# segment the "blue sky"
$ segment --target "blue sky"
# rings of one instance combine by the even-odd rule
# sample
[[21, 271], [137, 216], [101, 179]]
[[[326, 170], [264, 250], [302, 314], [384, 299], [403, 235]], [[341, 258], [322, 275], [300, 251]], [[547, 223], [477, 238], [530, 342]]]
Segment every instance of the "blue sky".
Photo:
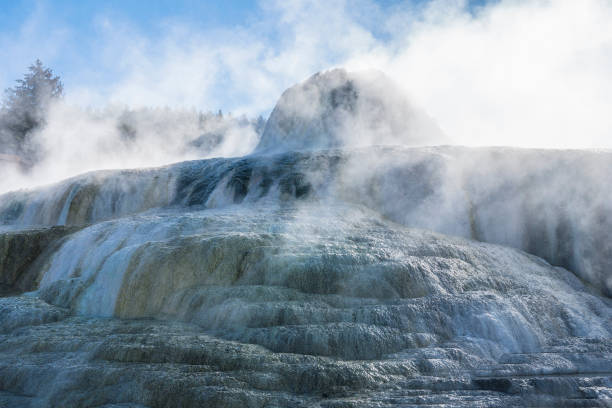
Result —
[[[95, 59], [95, 48], [101, 37], [101, 20], [108, 19], [122, 23], [153, 39], [161, 35], [166, 24], [173, 21], [207, 28], [220, 27], [231, 27], [246, 23], [257, 14], [257, 2], [245, 0], [220, 1], [160, 0], [151, 1], [141, 0], [111, 0], [100, 2], [95, 1], [63, 0], [46, 1], [42, 0], [0, 0], [0, 36], [5, 42], [18, 41], [24, 37], [31, 37], [34, 41], [48, 37], [55, 39], [57, 47], [21, 49], [16, 55], [1, 55], [6, 62], [0, 69], [0, 79], [4, 81], [10, 77], [19, 77], [29, 63], [39, 57], [48, 65], [50, 65], [68, 81], [72, 78], [83, 79], [79, 71], [88, 60]], [[105, 72], [97, 72], [103, 78]]]
[[[99, 104], [106, 100], [113, 91], [105, 88], [123, 76], [131, 69], [123, 66], [126, 49], [142, 46], [148, 57], [155, 59], [155, 43], [162, 43], [174, 34], [176, 42], [180, 42], [180, 30], [213, 40], [218, 36], [220, 41], [229, 34], [256, 37], [270, 49], [283, 48], [288, 28], [276, 24], [279, 18], [279, 2], [246, 0], [216, 1], [174, 0], [112, 0], [102, 1], [58, 0], [0, 0], [0, 57], [3, 62], [0, 66], [0, 87], [6, 88], [22, 75], [29, 64], [39, 58], [63, 78], [68, 93], [77, 88], [76, 94], [82, 95], [93, 92], [98, 96], [83, 97], [85, 103]], [[389, 34], [379, 22], [399, 8], [420, 7], [427, 1], [421, 0], [404, 1], [394, 0], [364, 1], [345, 1], [343, 8], [376, 39], [384, 42]], [[310, 64], [313, 69], [325, 68], [328, 63], [333, 64], [343, 58], [346, 50], [337, 51], [327, 46], [326, 55], [320, 63]], [[235, 104], [232, 100], [242, 96], [225, 94], [218, 103], [229, 110]], [[229, 79], [218, 73], [214, 80], [222, 86]], [[482, 5], [484, 0], [469, 2], [469, 9]], [[206, 102], [187, 97], [192, 105]], [[284, 85], [295, 79], [278, 78]], [[173, 105], [178, 101], [170, 99], [167, 104]]]

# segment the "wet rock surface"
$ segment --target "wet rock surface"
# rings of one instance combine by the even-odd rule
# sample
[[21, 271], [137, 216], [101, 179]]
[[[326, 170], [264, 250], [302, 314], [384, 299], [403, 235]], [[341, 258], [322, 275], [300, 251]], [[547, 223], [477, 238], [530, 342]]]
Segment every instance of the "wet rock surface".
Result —
[[0, 295], [16, 294], [37, 289], [39, 279], [39, 267], [35, 262], [40, 258], [44, 257], [45, 252], [50, 252], [61, 244], [61, 238], [78, 230], [74, 227], [50, 227], [44, 228], [0, 232]]
[[606, 407], [611, 403], [612, 304], [570, 272], [535, 257], [510, 248], [403, 227], [363, 207], [300, 201], [274, 205], [258, 203], [211, 209], [196, 207], [159, 210], [90, 225], [60, 240], [61, 244], [40, 263], [42, 278], [36, 291], [0, 299], [0, 405], [19, 407], [131, 406], [136, 407], [206, 406], [385, 407], [430, 406], [543, 406]]
[[431, 147], [423, 148], [371, 147], [366, 149], [288, 152], [271, 155], [257, 155], [234, 159], [215, 159], [187, 162], [155, 169], [94, 172], [39, 190], [13, 192], [0, 196], [0, 222], [14, 229], [58, 225], [81, 226], [163, 208], [186, 207], [222, 208], [238, 204], [269, 203], [321, 200], [362, 205], [400, 224], [517, 248], [543, 258], [552, 264], [566, 268], [607, 296], [612, 295], [612, 244], [608, 237], [612, 224], [612, 191], [606, 178], [612, 171], [612, 152], [569, 151], [492, 148]]
[[[611, 153], [500, 149], [370, 147], [365, 149], [306, 151], [187, 162], [155, 169], [94, 172], [37, 190], [12, 192], [0, 198], [0, 407], [171, 407], [175, 406], [326, 407], [494, 406], [605, 407], [612, 406], [612, 299], [609, 187], [602, 181], [612, 168]], [[349, 88], [338, 106], [352, 101]]]
[[[204, 333], [195, 325], [149, 320], [123, 320], [64, 316], [57, 322], [41, 319], [38, 323], [3, 332], [0, 338], [0, 402], [3, 406], [26, 407], [126, 406], [135, 407], [207, 406], [384, 407], [429, 406], [461, 407], [484, 406], [607, 407], [610, 403], [612, 383], [609, 362], [612, 355], [612, 345], [609, 340], [576, 338], [560, 341], [533, 353], [503, 354], [497, 362], [472, 359], [463, 353], [461, 342], [407, 350], [375, 360], [338, 360], [334, 358], [286, 353], [276, 353], [259, 346], [229, 341]], [[29, 310], [22, 304], [24, 313], [39, 314], [41, 309]]]

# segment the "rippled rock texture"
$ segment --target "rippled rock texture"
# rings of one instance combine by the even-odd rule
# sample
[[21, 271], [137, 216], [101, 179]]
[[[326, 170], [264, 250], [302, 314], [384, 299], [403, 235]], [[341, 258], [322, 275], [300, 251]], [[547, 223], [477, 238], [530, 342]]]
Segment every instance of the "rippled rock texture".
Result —
[[[7, 406], [153, 406], [269, 406], [382, 407], [432, 405], [451, 406], [607, 406], [612, 388], [611, 303], [570, 272], [528, 254], [510, 248], [408, 228], [385, 219], [368, 208], [353, 204], [333, 204], [313, 197], [298, 199], [248, 201], [216, 208], [180, 204], [91, 224], [61, 236], [53, 250], [39, 252], [29, 269], [41, 276], [37, 290], [0, 299], [0, 402]], [[184, 199], [197, 193], [193, 183], [177, 183], [177, 197]]]

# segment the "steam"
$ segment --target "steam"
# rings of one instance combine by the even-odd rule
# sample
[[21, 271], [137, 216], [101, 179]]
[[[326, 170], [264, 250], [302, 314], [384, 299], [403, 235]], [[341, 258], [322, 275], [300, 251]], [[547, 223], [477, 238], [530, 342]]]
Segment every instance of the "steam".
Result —
[[[612, 123], [608, 110], [612, 103], [612, 27], [612, 4], [603, 0], [518, 1], [504, 0], [475, 7], [467, 1], [433, 1], [382, 6], [373, 1], [348, 2], [340, 0], [325, 2], [299, 0], [290, 2], [264, 1], [251, 21], [231, 29], [207, 29], [178, 21], [165, 21], [155, 36], [147, 35], [128, 21], [98, 14], [92, 22], [97, 36], [90, 44], [96, 55], [75, 57], [72, 47], [77, 35], [59, 21], [47, 19], [41, 2], [19, 32], [0, 38], [6, 57], [17, 56], [24, 66], [39, 55], [53, 68], [57, 61], [77, 67], [68, 75], [57, 69], [65, 81], [67, 100], [52, 108], [47, 126], [37, 138], [50, 155], [26, 180], [4, 166], [0, 190], [44, 183], [93, 169], [148, 166], [201, 157], [241, 155], [252, 150], [258, 141], [252, 126], [230, 125], [222, 145], [208, 152], [183, 147], [197, 137], [197, 114], [167, 113], [162, 109], [136, 115], [141, 136], [133, 145], [118, 136], [117, 126], [122, 110], [112, 106], [128, 106], [128, 111], [166, 106], [185, 112], [221, 109], [250, 117], [267, 116], [283, 90], [317, 72], [341, 65], [351, 71], [370, 69], [382, 71], [391, 77], [414, 105], [423, 108], [437, 123], [449, 140], [444, 143], [475, 146], [486, 145], [556, 148], [611, 148]], [[11, 86], [9, 79], [20, 73], [10, 61], [6, 73], [0, 73], [0, 86]]]
[[252, 151], [259, 139], [258, 133], [263, 124], [243, 117], [222, 116], [222, 114], [203, 113], [195, 110], [161, 108], [157, 109], [142, 108], [133, 110], [112, 106], [101, 109], [83, 109], [60, 101], [52, 105], [47, 116], [47, 125], [33, 138], [44, 158], [25, 174], [17, 166], [0, 162], [0, 166], [9, 176], [0, 181], [0, 191], [22, 188], [26, 186], [41, 185], [61, 180], [77, 174], [93, 170], [148, 167], [201, 158], [242, 156]]

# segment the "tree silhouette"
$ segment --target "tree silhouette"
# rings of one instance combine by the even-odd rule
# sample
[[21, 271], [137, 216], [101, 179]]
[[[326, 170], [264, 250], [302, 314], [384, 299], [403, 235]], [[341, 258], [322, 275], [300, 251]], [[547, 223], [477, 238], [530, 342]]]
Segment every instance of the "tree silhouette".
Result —
[[59, 76], [55, 76], [50, 68], [44, 67], [41, 61], [37, 59], [35, 63], [29, 67], [23, 79], [19, 79], [16, 86], [5, 90], [5, 98], [2, 105], [2, 111], [0, 117], [0, 133], [4, 134], [2, 138], [5, 145], [11, 145], [13, 152], [29, 162], [35, 161], [37, 152], [32, 143], [32, 135], [34, 131], [44, 125], [49, 106], [52, 101], [63, 97], [63, 85]]

